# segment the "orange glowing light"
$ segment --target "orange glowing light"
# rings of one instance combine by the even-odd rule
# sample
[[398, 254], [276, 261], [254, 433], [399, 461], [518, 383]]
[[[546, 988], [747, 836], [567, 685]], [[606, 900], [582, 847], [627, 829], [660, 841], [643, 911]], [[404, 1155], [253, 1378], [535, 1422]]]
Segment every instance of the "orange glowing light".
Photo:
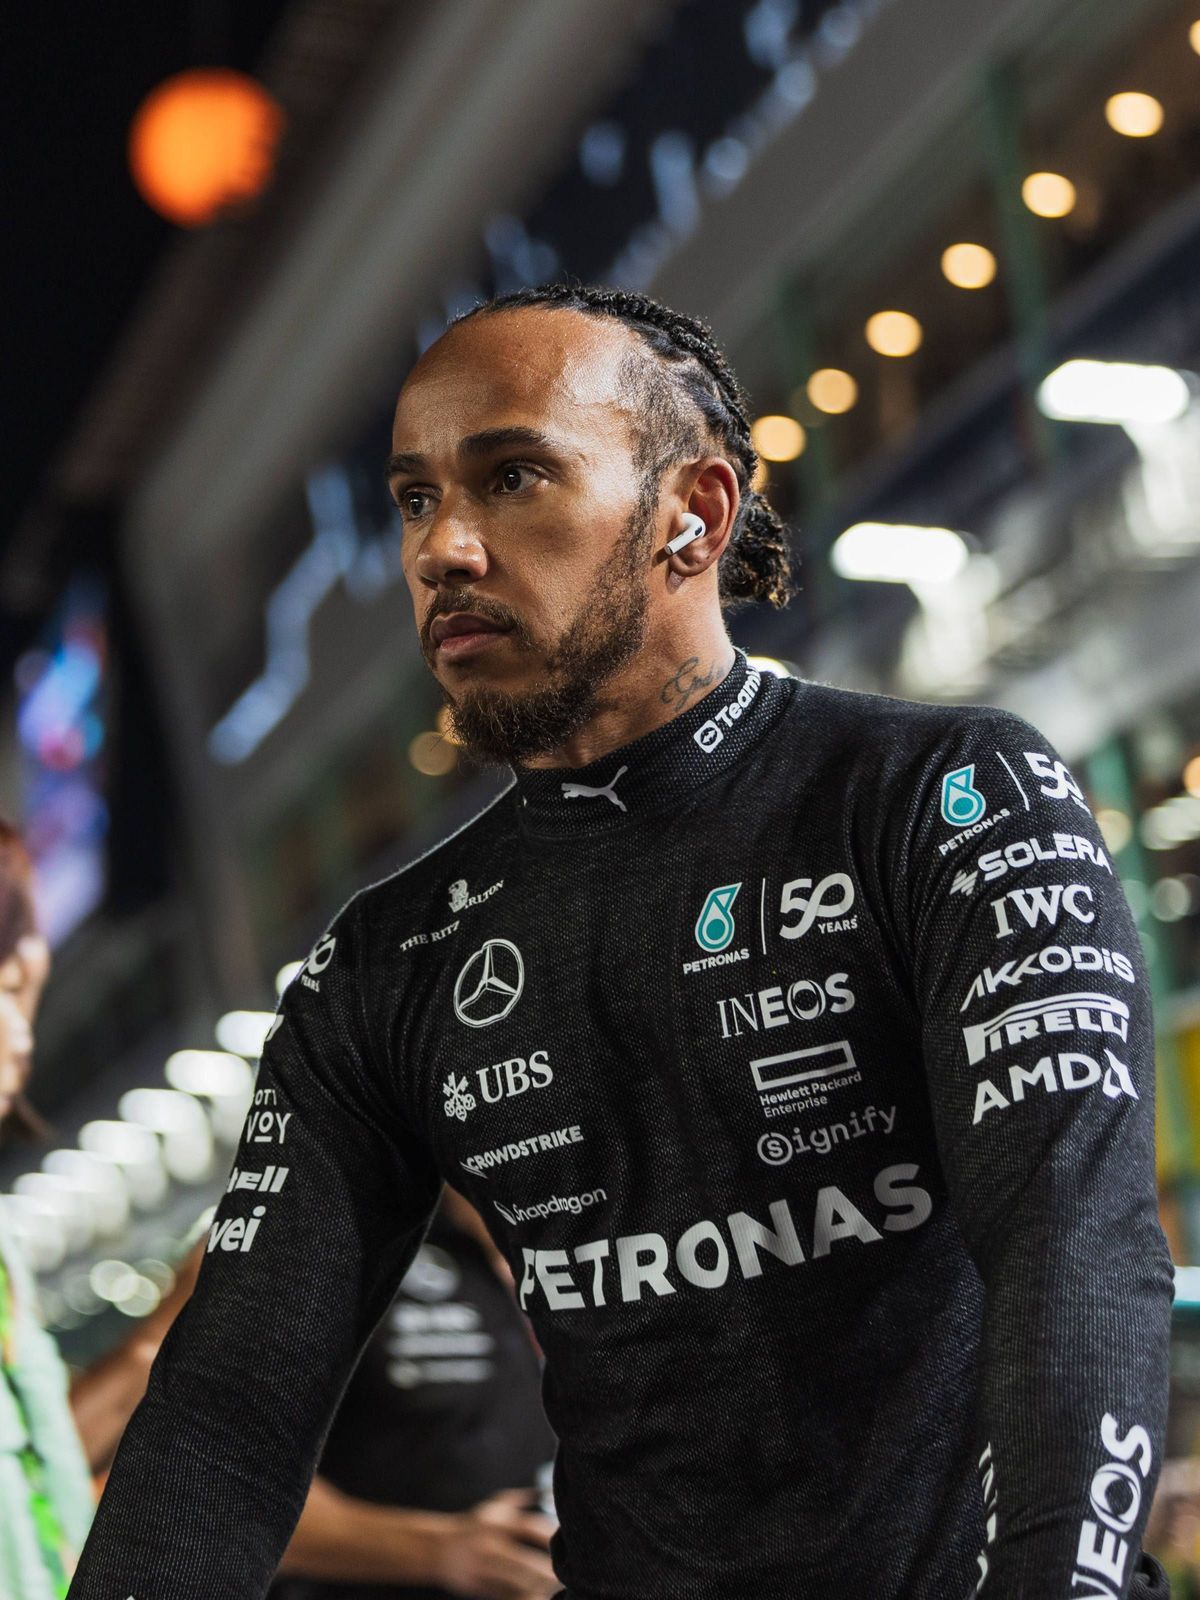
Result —
[[1155, 97], [1141, 92], [1128, 91], [1112, 95], [1106, 103], [1105, 113], [1107, 121], [1113, 130], [1125, 136], [1135, 138], [1151, 137], [1162, 128], [1164, 117], [1163, 105]]
[[912, 355], [921, 345], [923, 338], [922, 324], [909, 313], [897, 310], [884, 310], [876, 313], [868, 319], [865, 329], [866, 340], [877, 353], [894, 358], [902, 358]]
[[136, 186], [148, 204], [171, 221], [184, 226], [198, 226], [212, 220], [221, 210], [259, 195], [271, 177], [276, 149], [285, 121], [282, 109], [269, 93], [251, 77], [229, 69], [193, 69], [171, 77], [155, 88], [139, 107], [130, 130], [129, 163]]

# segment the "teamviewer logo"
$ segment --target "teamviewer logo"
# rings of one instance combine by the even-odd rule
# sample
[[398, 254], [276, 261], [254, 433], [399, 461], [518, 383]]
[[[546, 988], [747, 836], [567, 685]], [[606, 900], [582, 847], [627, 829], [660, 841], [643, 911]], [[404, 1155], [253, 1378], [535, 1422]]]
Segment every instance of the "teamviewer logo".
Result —
[[709, 719], [696, 730], [693, 736], [695, 741], [704, 753], [711, 753], [722, 741], [724, 736], [722, 730], [714, 720]]

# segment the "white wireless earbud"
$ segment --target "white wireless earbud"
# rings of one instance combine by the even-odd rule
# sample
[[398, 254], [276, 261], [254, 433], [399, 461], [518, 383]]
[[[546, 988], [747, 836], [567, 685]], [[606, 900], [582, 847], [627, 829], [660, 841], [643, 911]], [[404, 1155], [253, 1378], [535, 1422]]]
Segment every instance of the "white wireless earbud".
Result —
[[684, 513], [684, 529], [666, 544], [665, 549], [670, 554], [675, 553], [707, 532], [706, 526], [701, 518], [693, 513]]

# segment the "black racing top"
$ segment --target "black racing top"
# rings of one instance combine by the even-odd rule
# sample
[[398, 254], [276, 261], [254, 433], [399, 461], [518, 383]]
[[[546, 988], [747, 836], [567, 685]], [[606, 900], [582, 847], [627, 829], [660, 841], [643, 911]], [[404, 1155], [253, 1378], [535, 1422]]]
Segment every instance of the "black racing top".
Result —
[[[554, 1456], [555, 1442], [541, 1407], [539, 1362], [520, 1312], [477, 1241], [439, 1212], [387, 1313], [369, 1340], [337, 1412], [317, 1470], [336, 1488], [358, 1499], [383, 1505], [449, 1512], [463, 1511], [503, 1489], [529, 1488], [532, 1497]], [[272, 1600], [452, 1600], [442, 1589], [287, 1578], [272, 1587]]]
[[545, 1352], [544, 1405], [557, 1435], [555, 1564], [570, 1600], [963, 1600], [977, 1589], [1008, 1600], [1127, 1594], [1164, 1439], [1172, 1272], [1156, 1213], [1151, 1005], [1137, 932], [1080, 788], [1033, 728], [994, 709], [918, 705], [760, 675], [740, 659], [727, 680], [668, 724], [583, 770], [532, 770], [446, 844], [349, 902], [284, 995], [236, 1160], [243, 1176], [219, 1207], [195, 1294], [169, 1334], [118, 1454], [70, 1600], [258, 1600], [289, 1537], [346, 1376], [412, 1258], [447, 1177], [487, 1216]]

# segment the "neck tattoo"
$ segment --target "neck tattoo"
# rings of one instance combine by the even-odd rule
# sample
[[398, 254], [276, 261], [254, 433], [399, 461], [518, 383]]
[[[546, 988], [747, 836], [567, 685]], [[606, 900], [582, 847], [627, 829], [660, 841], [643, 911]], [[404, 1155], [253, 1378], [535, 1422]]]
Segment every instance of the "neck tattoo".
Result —
[[711, 662], [707, 674], [703, 675], [698, 672], [699, 657], [693, 656], [682, 663], [671, 677], [666, 680], [660, 689], [660, 700], [665, 705], [675, 705], [681, 710], [692, 696], [712, 685], [717, 672], [716, 662]]

